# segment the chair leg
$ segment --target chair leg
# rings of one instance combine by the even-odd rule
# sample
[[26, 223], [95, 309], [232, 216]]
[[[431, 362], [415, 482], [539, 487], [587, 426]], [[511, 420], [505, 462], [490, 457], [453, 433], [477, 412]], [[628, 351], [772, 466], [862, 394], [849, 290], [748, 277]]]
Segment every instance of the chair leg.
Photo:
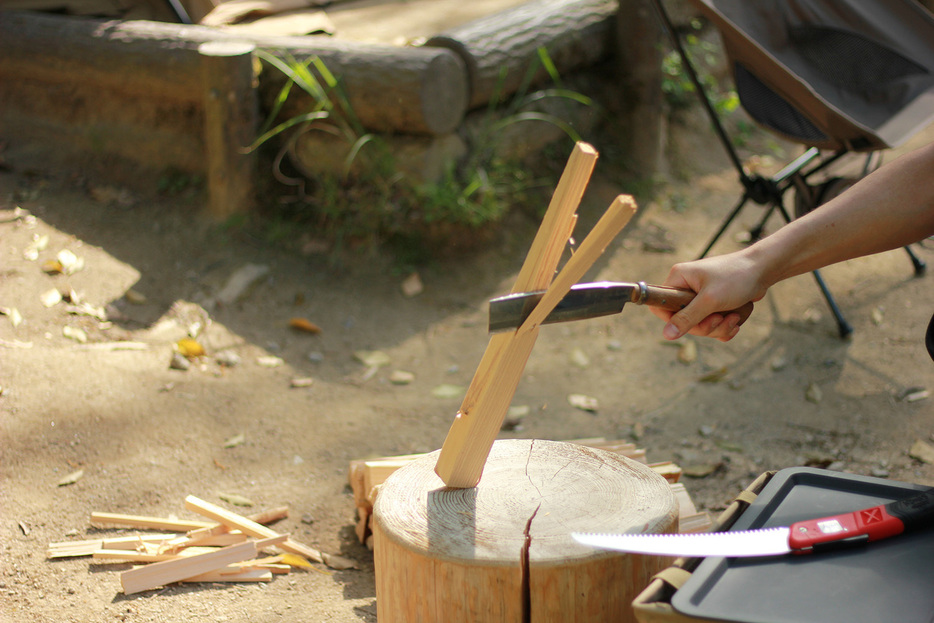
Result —
[[917, 278], [925, 274], [926, 270], [926, 263], [917, 256], [909, 246], [904, 246], [905, 250], [908, 254], [912, 262], [914, 269], [914, 273]]
[[839, 334], [841, 338], [846, 338], [853, 333], [853, 328], [847, 321], [838, 307], [832, 294], [827, 287], [821, 275], [819, 270], [814, 270], [813, 274], [817, 283], [825, 298], [836, 320]]
[[[832, 294], [826, 285], [819, 270], [814, 270], [812, 273], [834, 317], [837, 324], [839, 336], [844, 339], [850, 336], [854, 330], [843, 315]], [[792, 218], [788, 211], [782, 203], [774, 204], [774, 208], [778, 210], [786, 222], [790, 223]]]
[[750, 197], [748, 193], [744, 193], [737, 205], [734, 208], [723, 222], [717, 232], [716, 232], [698, 258], [699, 259], [706, 257], [709, 252], [739, 213]]
[[774, 210], [774, 206], [769, 206], [756, 226], [749, 230], [750, 242], [758, 241], [761, 238], [767, 222], [771, 216]]

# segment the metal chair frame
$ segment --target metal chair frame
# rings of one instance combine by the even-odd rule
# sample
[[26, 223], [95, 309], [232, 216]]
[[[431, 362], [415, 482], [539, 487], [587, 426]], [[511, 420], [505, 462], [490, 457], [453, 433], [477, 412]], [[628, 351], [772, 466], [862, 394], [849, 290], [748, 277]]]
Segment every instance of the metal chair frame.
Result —
[[[701, 253], [698, 258], [706, 257], [720, 238], [750, 201], [766, 207], [766, 211], [757, 225], [750, 230], [750, 239], [754, 241], [760, 238], [767, 222], [774, 212], [778, 212], [787, 224], [794, 219], [784, 203], [785, 193], [799, 182], [804, 181], [825, 170], [850, 152], [844, 148], [828, 153], [823, 153], [816, 147], [811, 147], [771, 177], [747, 173], [709, 97], [700, 80], [697, 72], [661, 0], [652, 0], [659, 17], [681, 59], [685, 70], [698, 95], [700, 101], [709, 116], [714, 130], [738, 174], [740, 183], [744, 191], [740, 199], [727, 216]], [[840, 337], [845, 338], [853, 332], [853, 327], [847, 321], [819, 271], [815, 270], [813, 275], [836, 321]], [[910, 248], [905, 246], [917, 277], [924, 274], [926, 266]], [[872, 160], [876, 152], [869, 152], [861, 175], [866, 175], [874, 168]], [[813, 204], [810, 209], [818, 208]]]

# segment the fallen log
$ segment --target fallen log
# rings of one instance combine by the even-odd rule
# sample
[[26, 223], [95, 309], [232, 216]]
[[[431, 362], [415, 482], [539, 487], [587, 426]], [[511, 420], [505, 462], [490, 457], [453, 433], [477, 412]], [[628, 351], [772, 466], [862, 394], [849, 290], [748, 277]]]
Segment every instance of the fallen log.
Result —
[[[201, 26], [141, 21], [110, 21], [72, 18], [10, 11], [0, 19], [0, 84], [10, 91], [19, 80], [54, 84], [95, 85], [99, 99], [108, 93], [178, 101], [200, 108], [202, 99], [201, 61], [197, 47], [211, 41], [244, 42], [304, 61], [316, 56], [340, 80], [351, 109], [364, 127], [370, 130], [419, 134], [448, 134], [460, 124], [467, 106], [467, 72], [460, 57], [445, 48], [405, 48], [314, 37], [279, 37], [247, 36]], [[262, 92], [273, 98], [286, 78], [267, 66], [261, 78]], [[295, 99], [294, 106], [306, 110], [310, 97]], [[72, 114], [83, 111], [67, 108]]]
[[[470, 78], [469, 108], [474, 108], [490, 103], [503, 104], [508, 97], [524, 86], [534, 86], [548, 79], [549, 75], [538, 61], [539, 48], [544, 48], [559, 72], [568, 72], [579, 67], [589, 66], [613, 53], [612, 46], [617, 2], [610, 0], [538, 0], [520, 5], [502, 12], [478, 19], [430, 38], [425, 45], [432, 47], [446, 47], [458, 53], [465, 62]], [[527, 83], [526, 75], [536, 62], [539, 68]]]

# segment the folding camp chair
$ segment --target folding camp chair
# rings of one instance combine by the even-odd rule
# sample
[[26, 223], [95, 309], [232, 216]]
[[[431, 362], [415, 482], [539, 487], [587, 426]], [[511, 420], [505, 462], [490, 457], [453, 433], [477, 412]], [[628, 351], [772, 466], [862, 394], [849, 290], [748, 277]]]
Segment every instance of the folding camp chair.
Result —
[[[934, 120], [934, 16], [914, 0], [691, 0], [703, 16], [719, 30], [741, 104], [754, 121], [774, 133], [807, 149], [770, 178], [746, 172], [702, 85], [661, 0], [652, 0], [720, 139], [738, 173], [744, 193], [699, 257], [706, 255], [750, 200], [767, 208], [763, 217], [750, 232], [752, 239], [759, 238], [769, 216], [777, 210], [787, 223], [814, 209], [848, 187], [854, 179], [828, 176], [828, 167], [850, 152], [866, 154], [861, 176], [878, 166], [881, 151], [900, 145]], [[819, 273], [813, 274], [835, 317], [842, 338], [853, 332]], [[906, 246], [917, 276], [924, 273], [925, 264]], [[784, 204], [785, 193], [794, 187], [796, 193], [793, 214]]]

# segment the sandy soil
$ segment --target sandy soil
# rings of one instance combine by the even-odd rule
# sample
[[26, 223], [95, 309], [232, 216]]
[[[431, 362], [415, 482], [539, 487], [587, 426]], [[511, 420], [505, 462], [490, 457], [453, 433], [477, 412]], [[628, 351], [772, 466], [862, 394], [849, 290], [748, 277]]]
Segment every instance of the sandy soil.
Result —
[[[321, 255], [307, 255], [202, 221], [197, 202], [133, 196], [128, 202], [96, 200], [64, 171], [29, 173], [15, 169], [0, 174], [0, 306], [18, 309], [22, 323], [0, 315], [0, 620], [21, 622], [74, 621], [375, 621], [376, 607], [372, 554], [353, 537], [354, 505], [347, 483], [347, 464], [355, 458], [431, 451], [440, 447], [462, 395], [435, 396], [440, 386], [467, 387], [487, 342], [485, 301], [509, 290], [537, 224], [516, 215], [485, 248], [419, 269], [424, 291], [413, 297], [402, 294], [404, 275], [378, 256], [335, 270]], [[933, 365], [923, 347], [923, 331], [934, 307], [930, 277], [915, 279], [906, 254], [897, 251], [829, 268], [824, 275], [856, 332], [842, 341], [812, 278], [801, 277], [775, 287], [732, 343], [696, 341], [696, 360], [679, 362], [682, 346], [662, 343], [660, 322], [646, 310], [630, 306], [619, 316], [543, 329], [513, 403], [529, 412], [505, 438], [569, 439], [598, 436], [636, 440], [654, 461], [673, 459], [695, 476], [684, 480], [697, 505], [715, 513], [761, 472], [804, 464], [934, 485], [934, 467], [908, 456], [915, 440], [932, 438], [932, 401], [904, 398], [932, 385]], [[355, 560], [359, 568], [340, 572], [320, 566], [261, 585], [185, 584], [125, 597], [119, 588], [120, 564], [96, 564], [85, 559], [45, 560], [48, 543], [102, 534], [87, 522], [91, 511], [197, 518], [183, 507], [187, 494], [220, 504], [222, 492], [250, 498], [255, 510], [288, 504], [292, 515], [275, 527], [310, 545]], [[738, 194], [735, 175], [706, 148], [690, 181], [671, 184], [602, 258], [588, 278], [660, 282], [673, 261], [694, 257]], [[600, 166], [580, 213], [586, 227], [621, 189]], [[173, 345], [197, 324], [208, 355], [184, 371], [170, 368]], [[249, 263], [269, 267], [266, 275], [232, 303], [218, 300], [230, 278]], [[105, 308], [107, 320], [69, 312], [67, 301], [47, 308], [40, 297], [51, 290], [73, 291], [93, 308]], [[66, 248], [84, 262], [72, 275], [48, 275], [41, 266]], [[731, 236], [756, 222], [762, 213], [752, 206], [717, 251], [737, 246]], [[390, 364], [371, 371], [354, 356], [360, 351], [382, 351]], [[595, 413], [575, 409], [566, 398], [576, 392], [600, 401]], [[291, 317], [307, 318], [323, 329], [315, 336], [289, 328]], [[24, 257], [29, 245], [47, 235], [49, 243], [33, 260]], [[410, 372], [415, 380], [402, 386], [389, 381], [395, 370]], [[219, 353], [235, 353], [240, 363], [225, 368], [215, 361]], [[84, 475], [71, 485], [57, 484], [78, 469]], [[143, 344], [135, 350], [114, 349], [115, 341]], [[295, 378], [313, 378], [309, 387], [291, 387]], [[86, 344], [63, 333], [83, 329]], [[930, 264], [934, 251], [923, 246], [917, 251]], [[225, 449], [225, 442], [240, 434], [243, 443]], [[282, 361], [276, 368], [262, 364], [270, 355]], [[8, 221], [17, 206], [29, 215]], [[658, 253], [659, 240], [672, 248]]]

